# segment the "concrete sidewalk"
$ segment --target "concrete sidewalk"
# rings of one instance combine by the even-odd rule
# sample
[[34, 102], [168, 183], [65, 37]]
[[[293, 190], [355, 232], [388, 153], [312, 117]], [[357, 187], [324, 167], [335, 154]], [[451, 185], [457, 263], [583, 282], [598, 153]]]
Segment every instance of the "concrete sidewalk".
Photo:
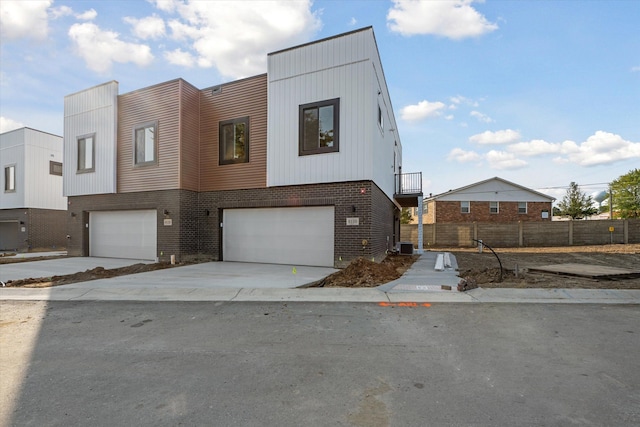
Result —
[[[456, 286], [459, 279], [453, 267], [440, 272], [433, 271], [435, 253], [427, 252], [399, 279], [376, 288], [310, 288], [300, 289], [296, 287], [322, 278], [332, 273], [335, 269], [312, 267], [297, 267], [260, 264], [221, 262], [200, 264], [49, 288], [0, 288], [0, 300], [99, 301], [209, 301], [358, 302], [405, 305], [439, 303], [579, 303], [602, 304], [640, 304], [640, 290], [536, 289], [484, 289], [480, 288], [465, 292], [457, 292]], [[453, 287], [451, 291], [442, 290], [442, 284]]]

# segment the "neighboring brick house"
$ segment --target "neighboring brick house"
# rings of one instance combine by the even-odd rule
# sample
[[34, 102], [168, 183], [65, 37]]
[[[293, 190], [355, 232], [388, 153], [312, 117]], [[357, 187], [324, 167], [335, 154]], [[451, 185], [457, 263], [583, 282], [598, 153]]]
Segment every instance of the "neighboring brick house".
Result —
[[[550, 221], [554, 198], [498, 177], [496, 177], [436, 195], [431, 195], [424, 199], [423, 218], [423, 224], [446, 223], [479, 222]], [[414, 217], [417, 213], [414, 208], [411, 213]]]
[[33, 249], [63, 249], [66, 244], [66, 202], [62, 189], [62, 165], [63, 137], [25, 127], [0, 134], [0, 167], [2, 171], [0, 194], [0, 251], [17, 251], [24, 252]]
[[221, 260], [327, 266], [341, 266], [357, 256], [381, 259], [399, 238], [399, 206], [418, 204], [418, 194], [395, 194], [401, 168], [402, 149], [373, 31], [371, 27], [268, 54], [268, 73], [199, 90], [181, 78], [120, 95], [115, 80], [65, 97], [65, 165], [64, 190], [69, 199], [69, 254], [167, 260], [174, 254], [178, 260], [201, 256]]

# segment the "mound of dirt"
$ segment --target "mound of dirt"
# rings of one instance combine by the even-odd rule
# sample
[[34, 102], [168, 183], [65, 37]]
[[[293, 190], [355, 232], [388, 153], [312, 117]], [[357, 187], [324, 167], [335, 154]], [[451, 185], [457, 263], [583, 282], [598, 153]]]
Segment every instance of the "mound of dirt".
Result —
[[310, 285], [309, 287], [352, 287], [356, 288], [369, 287], [375, 287], [388, 282], [399, 278], [416, 260], [418, 256], [400, 255], [387, 255], [383, 261], [379, 263], [363, 258], [358, 258], [354, 260], [345, 268], [321, 280]]
[[186, 264], [179, 264], [161, 263], [147, 264], [140, 263], [129, 266], [111, 269], [106, 269], [100, 266], [86, 271], [67, 275], [48, 277], [30, 278], [15, 280], [11, 280], [6, 283], [6, 287], [14, 287], [37, 288], [56, 286], [80, 282], [102, 279], [163, 269]]

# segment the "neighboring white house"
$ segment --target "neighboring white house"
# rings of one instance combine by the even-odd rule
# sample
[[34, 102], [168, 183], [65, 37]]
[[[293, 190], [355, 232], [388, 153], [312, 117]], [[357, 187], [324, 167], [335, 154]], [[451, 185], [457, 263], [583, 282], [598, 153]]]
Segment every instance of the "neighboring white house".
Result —
[[0, 250], [16, 250], [23, 251], [39, 248], [63, 247], [66, 243], [66, 217], [67, 201], [62, 189], [63, 181], [62, 177], [63, 141], [62, 137], [25, 127], [0, 134], [0, 166], [2, 170], [0, 194]]

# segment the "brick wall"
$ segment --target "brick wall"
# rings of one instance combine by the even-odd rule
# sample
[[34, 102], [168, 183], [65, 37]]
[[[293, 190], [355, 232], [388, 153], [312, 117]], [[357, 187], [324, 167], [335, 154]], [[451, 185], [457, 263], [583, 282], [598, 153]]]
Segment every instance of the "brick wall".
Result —
[[[67, 218], [67, 229], [70, 236], [67, 249], [70, 256], [89, 256], [89, 236], [85, 226], [88, 222], [90, 211], [104, 211], [153, 209], [157, 211], [157, 255], [161, 261], [168, 261], [171, 255], [175, 255], [178, 260], [182, 259], [183, 255], [195, 255], [199, 252], [197, 238], [198, 234], [197, 193], [186, 190], [164, 190], [159, 191], [81, 196], [69, 197], [69, 214]], [[172, 226], [164, 226], [164, 219], [172, 219]], [[168, 215], [163, 214], [166, 209]]]
[[16, 226], [18, 229], [18, 240], [19, 246], [17, 250], [24, 252], [31, 250], [64, 250], [67, 242], [66, 235], [66, 229], [67, 211], [57, 210], [29, 208], [22, 209], [8, 209], [0, 210], [0, 220], [4, 220], [17, 221]]
[[[357, 181], [353, 182], [204, 192], [200, 193], [184, 190], [173, 190], [69, 197], [69, 213], [74, 212], [75, 216], [67, 215], [67, 230], [71, 237], [68, 244], [69, 255], [89, 256], [88, 234], [84, 225], [88, 220], [88, 212], [93, 211], [144, 209], [155, 209], [158, 213], [158, 257], [163, 261], [168, 260], [173, 253], [179, 261], [197, 257], [220, 259], [221, 243], [220, 223], [223, 209], [236, 208], [315, 206], [334, 206], [335, 212], [334, 232], [335, 236], [334, 250], [335, 266], [342, 267], [358, 256], [381, 261], [388, 247], [394, 244], [394, 219], [398, 216], [395, 206], [372, 181]], [[346, 226], [346, 218], [359, 217], [359, 226]], [[163, 226], [164, 217], [172, 219], [172, 226]], [[169, 211], [169, 215], [164, 216], [164, 210]], [[368, 243], [363, 246], [363, 239]]]
[[[461, 213], [461, 205], [459, 201], [436, 201], [435, 212], [435, 223], [484, 222], [536, 221], [551, 221], [551, 202], [527, 202], [527, 213], [518, 213], [518, 202], [499, 202], [498, 213], [490, 213], [490, 202], [470, 202], [470, 213]], [[547, 210], [549, 213], [549, 219], [542, 219], [542, 210]]]
[[[387, 236], [392, 243], [395, 206], [371, 180], [354, 182], [275, 187], [260, 189], [253, 189], [204, 192], [199, 194], [200, 236], [200, 251], [203, 255], [220, 260], [221, 233], [219, 225], [222, 220], [222, 210], [228, 208], [294, 207], [298, 206], [334, 206], [335, 212], [334, 234], [335, 238], [334, 249], [334, 266], [343, 267], [351, 260], [360, 256], [378, 261], [382, 259], [386, 250]], [[346, 226], [346, 218], [359, 217], [359, 226]], [[367, 240], [367, 245], [363, 246], [363, 240]]]

